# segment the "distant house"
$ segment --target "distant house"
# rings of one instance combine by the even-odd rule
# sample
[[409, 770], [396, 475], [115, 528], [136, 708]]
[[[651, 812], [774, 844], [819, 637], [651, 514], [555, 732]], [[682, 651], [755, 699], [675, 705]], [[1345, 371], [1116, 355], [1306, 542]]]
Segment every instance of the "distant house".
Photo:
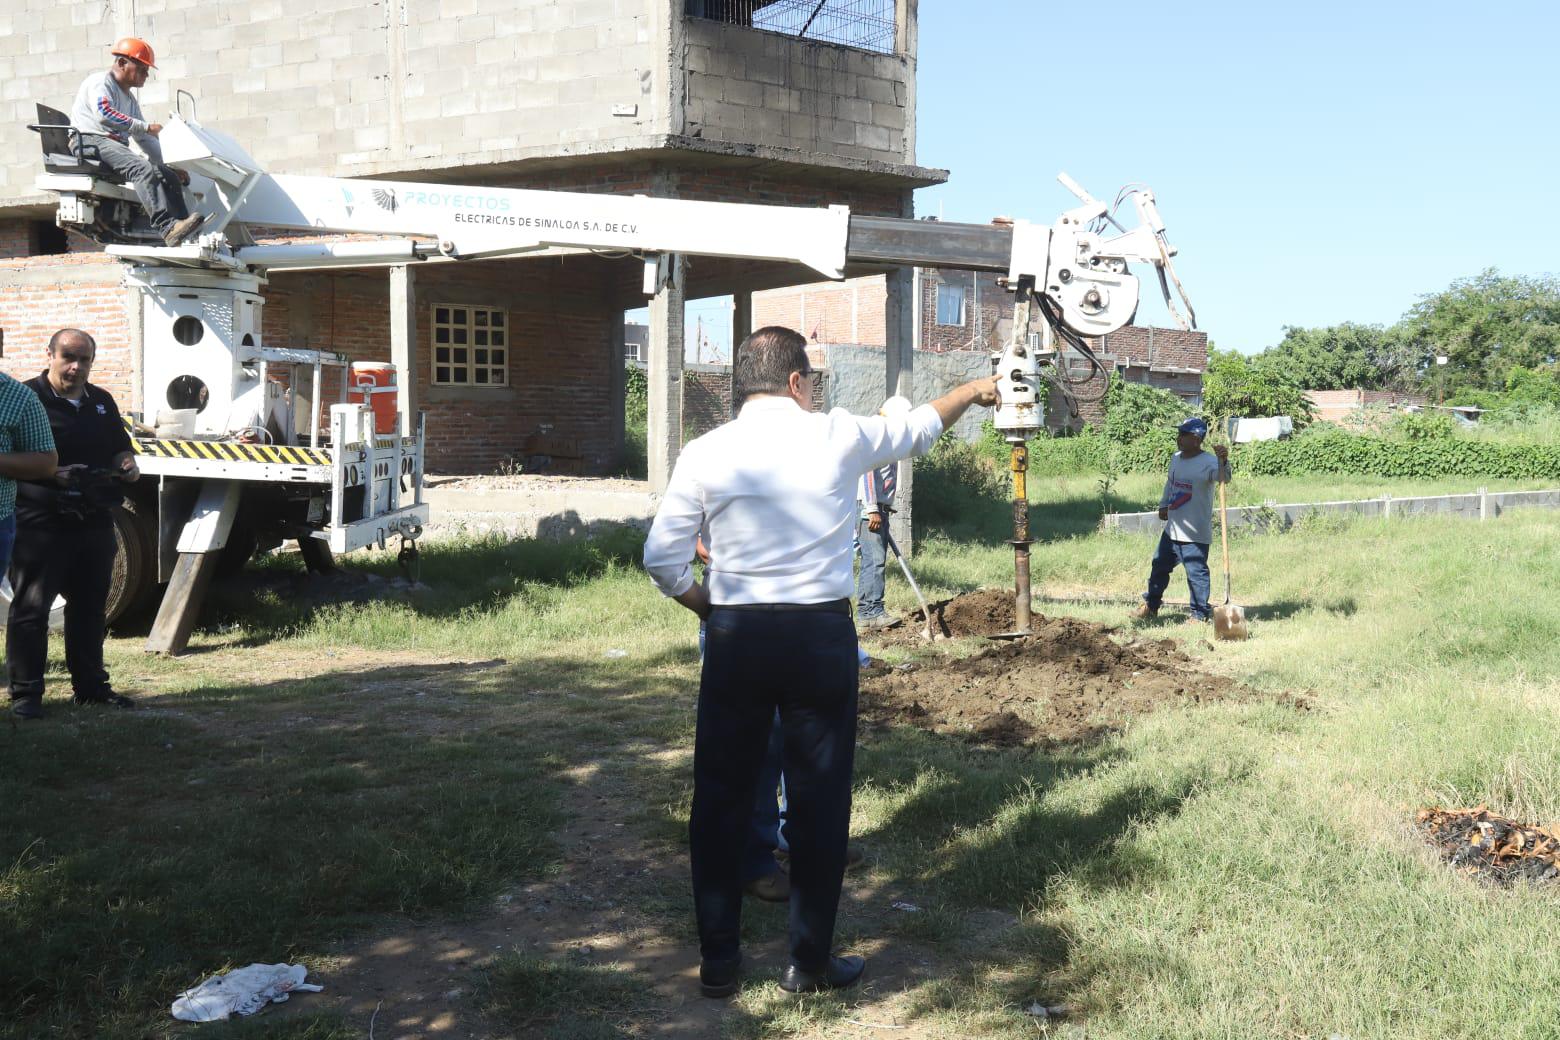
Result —
[[648, 353], [650, 341], [650, 328], [648, 324], [629, 322], [624, 323], [624, 361], [644, 362], [648, 360]]
[[1400, 410], [1411, 408], [1423, 408], [1427, 402], [1425, 396], [1392, 391], [1379, 391], [1356, 389], [1340, 389], [1336, 390], [1307, 390], [1306, 395], [1312, 406], [1317, 420], [1335, 422], [1358, 416], [1369, 408]]

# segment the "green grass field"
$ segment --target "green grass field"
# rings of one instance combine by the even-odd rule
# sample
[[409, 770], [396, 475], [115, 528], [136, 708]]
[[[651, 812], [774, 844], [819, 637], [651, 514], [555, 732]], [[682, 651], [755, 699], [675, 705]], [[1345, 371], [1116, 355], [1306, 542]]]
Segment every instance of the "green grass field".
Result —
[[[1531, 510], [1482, 524], [1458, 520], [1338, 521], [1234, 540], [1235, 599], [1255, 615], [1249, 643], [1212, 645], [1166, 619], [1149, 632], [1183, 641], [1200, 666], [1276, 696], [1153, 714], [1102, 743], [1045, 751], [987, 749], [908, 730], [871, 735], [858, 758], [854, 835], [871, 853], [840, 922], [841, 943], [875, 958], [893, 985], [801, 1001], [781, 995], [766, 961], [734, 1002], [689, 1036], [1393, 1037], [1556, 1036], [1559, 886], [1496, 890], [1453, 874], [1417, 837], [1412, 818], [1420, 806], [1481, 804], [1533, 823], [1560, 821], [1560, 514]], [[666, 875], [614, 886], [614, 899], [687, 968], [694, 964], [681, 855], [697, 662], [691, 617], [653, 592], [629, 536], [582, 547], [490, 542], [430, 546], [420, 592], [366, 604], [317, 604], [264, 584], [222, 597], [187, 659], [147, 659], [131, 635], [109, 647], [117, 686], [146, 696], [148, 711], [114, 715], [71, 708], [55, 672], [47, 721], [0, 729], [0, 1037], [184, 1036], [166, 1012], [177, 991], [224, 967], [286, 959], [315, 965], [328, 990], [251, 1022], [201, 1027], [203, 1037], [366, 1037], [368, 1016], [328, 1002], [342, 949], [382, 933], [483, 922], [501, 895], [573, 876], [563, 834], [600, 814]], [[463, 1035], [579, 1037], [677, 1035], [692, 976], [656, 980], [629, 945], [590, 963], [520, 944], [454, 970]], [[1040, 610], [1119, 624], [1144, 579], [1152, 538], [1096, 533], [1102, 503], [1089, 477], [1034, 481], [1034, 575]], [[929, 593], [940, 596], [1012, 582], [1002, 503], [972, 499], [958, 522], [925, 534], [913, 566]], [[1237, 481], [1234, 501], [1298, 501], [1431, 492], [1427, 486]], [[1112, 493], [1131, 509], [1153, 505], [1158, 478], [1123, 477]], [[783, 912], [760, 907], [747, 924], [755, 946], [783, 933]], [[1064, 1023], [1043, 1025], [1021, 1013], [1033, 1001], [1071, 1006]], [[910, 589], [890, 571], [890, 607], [911, 608]], [[382, 556], [350, 560], [350, 568], [392, 575]], [[917, 903], [917, 914], [888, 912], [889, 897]], [[1301, 693], [1310, 710], [1275, 697]]]

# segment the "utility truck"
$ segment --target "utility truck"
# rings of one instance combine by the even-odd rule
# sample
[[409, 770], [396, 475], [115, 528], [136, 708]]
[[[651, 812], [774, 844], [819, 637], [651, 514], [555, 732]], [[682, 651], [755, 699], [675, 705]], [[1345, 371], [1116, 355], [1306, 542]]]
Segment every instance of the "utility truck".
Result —
[[[144, 479], [131, 486], [116, 517], [120, 546], [109, 618], [160, 600], [147, 649], [176, 654], [184, 648], [213, 571], [294, 538], [311, 568], [328, 567], [332, 553], [399, 544], [401, 561], [415, 565], [417, 540], [430, 517], [422, 494], [426, 429], [422, 416], [373, 406], [377, 385], [351, 400], [323, 401], [327, 386], [349, 385], [351, 359], [336, 351], [275, 347], [264, 340], [262, 289], [272, 271], [374, 265], [413, 265], [551, 252], [604, 252], [643, 259], [647, 295], [661, 285], [663, 258], [676, 254], [788, 261], [838, 280], [850, 264], [929, 266], [998, 272], [1018, 298], [1011, 336], [993, 360], [1003, 398], [995, 422], [1018, 450], [1042, 425], [1045, 380], [1064, 388], [1076, 382], [1077, 358], [1095, 363], [1084, 338], [1104, 335], [1130, 322], [1140, 296], [1129, 263], [1153, 264], [1169, 301], [1172, 249], [1150, 191], [1133, 190], [1136, 227], [1122, 229], [1108, 207], [1062, 176], [1081, 204], [1052, 224], [970, 225], [854, 215], [846, 207], [806, 208], [269, 173], [232, 138], [182, 112], [187, 95], [180, 91], [179, 110], [159, 135], [166, 163], [188, 175], [191, 210], [206, 217], [198, 235], [176, 247], [163, 246], [129, 188], [88, 157], [63, 113], [38, 105], [45, 170], [36, 185], [59, 196], [57, 224], [92, 237], [123, 263], [125, 283], [140, 291], [143, 358], [134, 375], [141, 410], [131, 433]], [[298, 240], [259, 241], [261, 228]], [[415, 373], [399, 370], [393, 382], [410, 385]]]

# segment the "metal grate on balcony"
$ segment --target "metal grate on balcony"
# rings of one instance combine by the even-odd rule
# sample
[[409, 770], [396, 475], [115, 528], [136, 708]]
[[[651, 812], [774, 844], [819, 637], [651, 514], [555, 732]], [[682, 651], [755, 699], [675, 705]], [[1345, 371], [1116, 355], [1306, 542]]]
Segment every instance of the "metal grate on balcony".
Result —
[[896, 0], [687, 0], [687, 15], [779, 33], [805, 39], [837, 44], [878, 53], [891, 54], [895, 52], [896, 34]]

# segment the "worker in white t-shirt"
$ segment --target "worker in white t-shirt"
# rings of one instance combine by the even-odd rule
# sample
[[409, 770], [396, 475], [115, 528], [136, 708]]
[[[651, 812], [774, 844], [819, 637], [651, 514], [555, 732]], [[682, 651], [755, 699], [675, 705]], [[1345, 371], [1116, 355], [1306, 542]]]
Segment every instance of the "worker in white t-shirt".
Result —
[[1190, 595], [1190, 614], [1185, 623], [1202, 624], [1211, 617], [1208, 558], [1212, 534], [1211, 514], [1214, 485], [1229, 481], [1228, 447], [1216, 445], [1212, 456], [1201, 449], [1209, 428], [1203, 418], [1188, 418], [1177, 427], [1177, 451], [1172, 458], [1158, 509], [1159, 518], [1167, 522], [1154, 557], [1143, 602], [1132, 614], [1136, 620], [1156, 617], [1173, 569], [1179, 565], [1185, 569]]

